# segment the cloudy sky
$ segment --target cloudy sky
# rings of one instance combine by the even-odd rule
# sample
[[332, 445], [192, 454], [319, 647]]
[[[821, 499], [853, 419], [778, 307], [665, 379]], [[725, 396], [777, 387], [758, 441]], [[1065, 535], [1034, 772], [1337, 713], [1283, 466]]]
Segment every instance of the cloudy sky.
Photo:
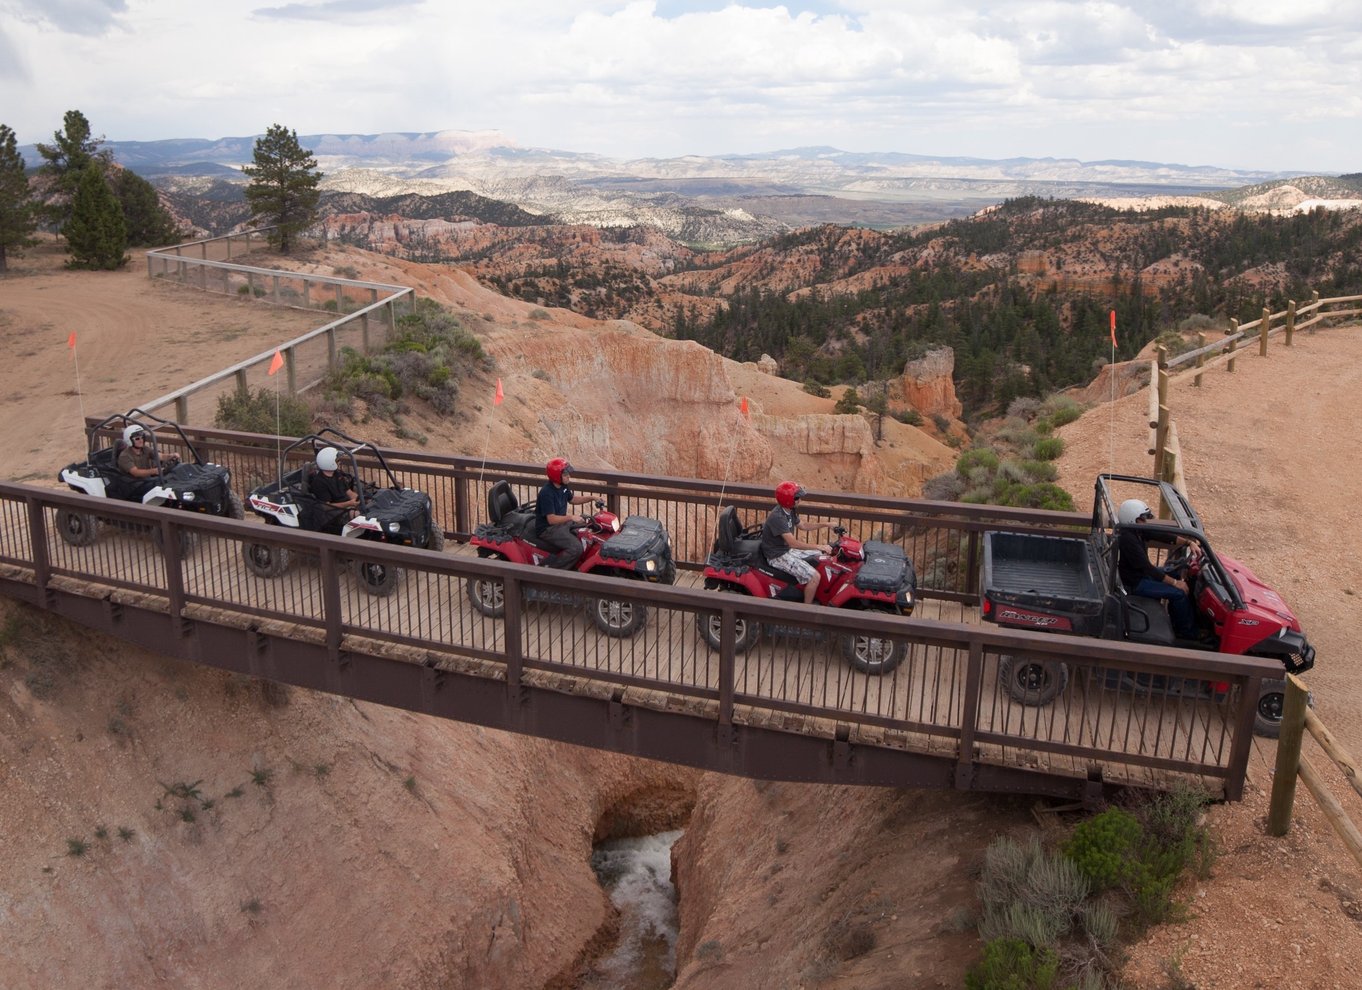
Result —
[[96, 133], [120, 141], [257, 135], [277, 121], [303, 134], [497, 129], [515, 144], [628, 158], [756, 152], [801, 146], [995, 158], [1052, 156], [1322, 172], [1362, 171], [1362, 0], [717, 0], [254, 0], [0, 0], [0, 121], [16, 130], [20, 144], [49, 139], [69, 108], [84, 111]]

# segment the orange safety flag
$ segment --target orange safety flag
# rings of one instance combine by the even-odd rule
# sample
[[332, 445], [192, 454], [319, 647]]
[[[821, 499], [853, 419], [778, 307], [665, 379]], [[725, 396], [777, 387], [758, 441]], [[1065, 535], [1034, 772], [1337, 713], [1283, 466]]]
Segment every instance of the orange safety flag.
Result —
[[69, 349], [74, 351], [76, 344], [76, 333], [73, 331], [69, 333], [67, 345]]
[[741, 396], [740, 411], [746, 417], [749, 413], [748, 401], [746, 396]]
[[284, 360], [279, 350], [276, 350], [270, 364], [267, 372], [268, 376], [272, 376], [276, 374], [284, 364]]
[[504, 399], [502, 380], [499, 377], [497, 380], [494, 401], [494, 405], [499, 405], [503, 403]]
[[1118, 347], [1116, 335], [1116, 313], [1114, 309], [1110, 311], [1110, 328], [1111, 344], [1114, 349]]

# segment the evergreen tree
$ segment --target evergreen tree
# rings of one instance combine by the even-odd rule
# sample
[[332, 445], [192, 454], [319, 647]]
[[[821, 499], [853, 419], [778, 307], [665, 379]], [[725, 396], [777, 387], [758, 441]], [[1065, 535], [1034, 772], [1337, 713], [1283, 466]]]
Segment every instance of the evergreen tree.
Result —
[[72, 257], [70, 267], [97, 269], [116, 269], [126, 262], [127, 233], [121, 207], [110, 189], [101, 169], [87, 166], [81, 173], [72, 203], [71, 218], [63, 229]]
[[50, 145], [39, 143], [36, 148], [44, 160], [39, 172], [50, 179], [50, 198], [43, 212], [59, 231], [65, 227], [71, 216], [73, 200], [83, 173], [88, 166], [95, 165], [102, 174], [109, 162], [109, 152], [100, 150], [103, 138], [92, 138], [90, 125], [83, 113], [72, 109], [64, 115], [64, 129], [54, 133], [54, 143]]
[[317, 186], [322, 176], [310, 151], [299, 146], [296, 132], [275, 123], [255, 144], [253, 154], [254, 166], [244, 166], [243, 171], [251, 180], [246, 192], [254, 221], [274, 226], [270, 234], [270, 243], [286, 254], [290, 251], [298, 233], [310, 225], [315, 216], [319, 193]]
[[129, 169], [124, 168], [116, 171], [112, 180], [113, 191], [120, 203], [126, 227], [127, 243], [129, 247], [160, 246], [177, 243], [183, 238], [174, 219], [162, 204], [155, 188], [147, 181]]
[[23, 160], [18, 152], [14, 131], [6, 125], [0, 124], [0, 272], [7, 271], [7, 249], [22, 248], [36, 243], [30, 236], [36, 225], [36, 204], [31, 197]]

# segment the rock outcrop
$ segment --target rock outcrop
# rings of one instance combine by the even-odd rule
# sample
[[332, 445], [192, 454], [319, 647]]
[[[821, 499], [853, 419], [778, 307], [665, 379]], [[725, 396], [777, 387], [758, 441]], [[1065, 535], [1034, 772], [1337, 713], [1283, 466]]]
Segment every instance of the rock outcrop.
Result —
[[913, 409], [927, 416], [940, 415], [952, 420], [959, 420], [962, 413], [962, 406], [956, 395], [953, 381], [954, 353], [951, 347], [943, 347], [927, 352], [923, 357], [908, 362], [901, 377], [896, 382], [897, 394], [890, 394], [891, 409], [897, 404]]

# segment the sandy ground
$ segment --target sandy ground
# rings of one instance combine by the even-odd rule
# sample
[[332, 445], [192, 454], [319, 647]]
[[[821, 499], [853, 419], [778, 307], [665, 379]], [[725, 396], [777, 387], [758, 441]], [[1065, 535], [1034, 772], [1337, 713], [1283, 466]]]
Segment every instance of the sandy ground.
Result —
[[[1319, 655], [1309, 679], [1321, 716], [1353, 754], [1362, 753], [1362, 683], [1350, 628], [1362, 577], [1352, 512], [1362, 469], [1362, 443], [1352, 429], [1362, 411], [1362, 333], [1351, 327], [1300, 335], [1290, 351], [1274, 340], [1269, 359], [1244, 354], [1233, 376], [1220, 367], [1207, 373], [1199, 390], [1186, 375], [1174, 384], [1171, 405], [1184, 449], [1189, 492], [1216, 546], [1250, 565], [1292, 603]], [[0, 476], [15, 480], [43, 479], [82, 451], [81, 413], [122, 411], [265, 349], [316, 325], [308, 314], [154, 285], [137, 264], [117, 273], [74, 273], [61, 270], [61, 255], [46, 249], [14, 262], [14, 272], [0, 279], [0, 332], [7, 359], [0, 368], [0, 404], [23, 437], [0, 454]], [[1358, 987], [1355, 964], [1362, 951], [1362, 869], [1348, 856], [1302, 787], [1298, 793], [1298, 817], [1288, 837], [1266, 838], [1263, 827], [1275, 745], [1256, 744], [1246, 801], [1210, 813], [1224, 852], [1210, 881], [1190, 891], [1189, 918], [1158, 930], [1134, 952], [1128, 975], [1136, 988], [1177, 986], [1166, 973], [1172, 967], [1197, 988], [1322, 990]], [[1147, 394], [1141, 393], [1091, 411], [1062, 431], [1069, 448], [1061, 461], [1062, 481], [1086, 506], [1094, 473], [1105, 468], [1148, 474]], [[1362, 805], [1317, 746], [1306, 750], [1355, 819], [1362, 823]], [[71, 331], [77, 332], [82, 394], [75, 395], [75, 369], [65, 345]]]

